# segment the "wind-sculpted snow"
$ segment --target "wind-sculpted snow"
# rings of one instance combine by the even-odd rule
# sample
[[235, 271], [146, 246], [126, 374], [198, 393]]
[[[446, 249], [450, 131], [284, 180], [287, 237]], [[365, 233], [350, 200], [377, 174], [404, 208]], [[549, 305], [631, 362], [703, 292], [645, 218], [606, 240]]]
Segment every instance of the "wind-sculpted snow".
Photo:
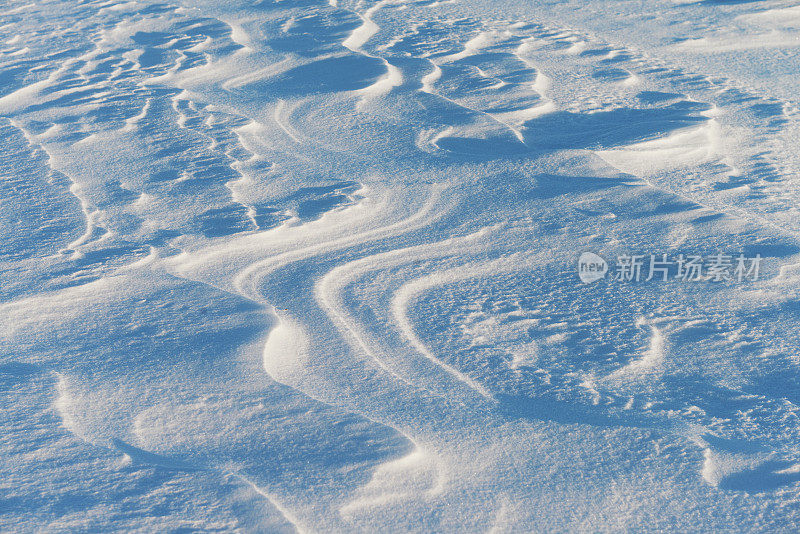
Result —
[[[0, 229], [0, 422], [0, 529], [29, 531], [154, 530], [286, 532], [794, 531], [800, 496], [800, 388], [798, 281], [798, 105], [787, 88], [797, 87], [797, 9], [783, 2], [652, 1], [650, 15], [632, 11], [628, 2], [508, 2], [365, 0], [116, 2], [116, 0], [0, 4]], [[713, 282], [604, 280], [583, 285], [576, 274], [577, 255], [588, 250], [609, 259], [628, 254], [761, 255], [759, 280]]]

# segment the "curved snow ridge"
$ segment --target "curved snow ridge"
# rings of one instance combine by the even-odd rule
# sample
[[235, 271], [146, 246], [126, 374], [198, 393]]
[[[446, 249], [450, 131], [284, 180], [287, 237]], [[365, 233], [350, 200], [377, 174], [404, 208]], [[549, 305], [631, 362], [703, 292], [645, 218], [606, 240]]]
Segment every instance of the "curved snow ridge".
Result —
[[610, 375], [602, 379], [604, 381], [608, 380], [612, 381], [617, 380], [640, 380], [652, 373], [658, 373], [664, 362], [666, 355], [666, 339], [663, 330], [643, 317], [636, 321], [636, 326], [640, 328], [649, 328], [650, 332], [650, 338], [648, 347], [638, 360], [635, 360], [620, 368]]
[[111, 444], [133, 461], [137, 463], [173, 470], [190, 471], [201, 470], [205, 468], [192, 465], [179, 459], [165, 457], [134, 446], [118, 438], [111, 438]]
[[234, 477], [248, 485], [251, 489], [271, 503], [289, 523], [297, 534], [302, 534], [309, 533], [314, 531], [310, 529], [302, 522], [287, 508], [280, 503], [280, 499], [258, 486], [251, 480], [245, 476], [238, 473], [229, 473]]
[[364, 51], [363, 47], [370, 38], [380, 31], [380, 27], [372, 20], [373, 15], [381, 9], [396, 2], [396, 0], [380, 0], [361, 14], [356, 13], [362, 21], [362, 25], [355, 29], [342, 43], [345, 48], [368, 57], [378, 57], [383, 63], [387, 70], [386, 75], [371, 85], [359, 90], [366, 98], [374, 98], [387, 93], [403, 83], [402, 71], [385, 59], [378, 56], [374, 56]]
[[474, 389], [483, 396], [492, 401], [496, 401], [492, 393], [474, 379], [438, 358], [424, 343], [416, 333], [409, 314], [409, 308], [413, 300], [423, 294], [437, 287], [475, 278], [491, 276], [513, 271], [519, 268], [516, 262], [517, 256], [513, 255], [502, 259], [490, 261], [474, 265], [466, 264], [454, 269], [436, 272], [407, 282], [394, 293], [391, 304], [393, 318], [404, 336], [415, 349], [426, 358], [435, 362], [448, 372]]
[[404, 457], [386, 463], [377, 468], [368, 483], [358, 489], [352, 500], [339, 508], [339, 514], [347, 521], [352, 523], [357, 519], [367, 519], [369, 514], [389, 506], [401, 506], [405, 503], [417, 501], [421, 498], [427, 500], [432, 499], [442, 494], [446, 489], [450, 476], [445, 467], [435, 454], [416, 444], [413, 451]]
[[671, 170], [691, 167], [721, 159], [722, 139], [719, 123], [711, 118], [707, 123], [678, 130], [659, 139], [650, 140], [616, 148], [594, 151], [602, 158], [620, 171], [639, 176], [646, 176]]
[[372, 16], [379, 10], [395, 1], [393, 0], [380, 0], [370, 7], [362, 14], [357, 14], [362, 21], [362, 25], [352, 31], [352, 32], [342, 43], [343, 46], [355, 52], [363, 53], [362, 47], [368, 40], [380, 30], [380, 27], [372, 20]]
[[289, 509], [282, 505], [279, 498], [260, 487], [243, 474], [205, 466], [196, 466], [178, 459], [165, 457], [131, 445], [122, 440], [115, 438], [111, 440], [113, 446], [131, 460], [137, 464], [169, 470], [174, 470], [186, 472], [207, 471], [217, 471], [220, 477], [228, 475], [242, 482], [255, 493], [267, 501], [298, 534], [311, 532]]
[[76, 419], [72, 411], [74, 401], [70, 393], [70, 389], [68, 383], [69, 379], [65, 375], [56, 372], [54, 375], [57, 379], [56, 386], [57, 397], [53, 405], [59, 416], [63, 426], [72, 433], [81, 439], [85, 439]]
[[[353, 317], [343, 302], [341, 294], [346, 286], [373, 271], [386, 270], [429, 259], [452, 257], [469, 251], [471, 243], [478, 241], [490, 233], [492, 229], [487, 228], [478, 232], [462, 237], [448, 239], [434, 243], [414, 246], [368, 256], [334, 268], [323, 276], [315, 285], [315, 298], [357, 350], [364, 352], [382, 368], [409, 385], [416, 384], [413, 379], [405, 378], [401, 371], [396, 370], [394, 360], [387, 361], [383, 355], [386, 351], [377, 340], [371, 339], [366, 327]], [[401, 330], [416, 351], [431, 362], [487, 400], [494, 400], [490, 392], [468, 376], [437, 358], [413, 335], [413, 331], [403, 316], [399, 316]]]
[[[242, 294], [258, 300], [259, 286], [262, 280], [281, 267], [300, 260], [355, 245], [396, 236], [426, 226], [445, 213], [441, 210], [434, 215], [434, 210], [441, 209], [440, 196], [445, 187], [437, 185], [431, 188], [423, 204], [414, 212], [404, 218], [385, 225], [374, 225], [375, 220], [385, 220], [387, 207], [397, 205], [389, 198], [377, 199], [368, 206], [364, 204], [357, 208], [352, 208], [332, 226], [326, 220], [317, 226], [321, 226], [328, 231], [309, 235], [302, 226], [297, 232], [287, 231], [288, 236], [277, 242], [289, 250], [250, 264], [235, 276], [232, 284]], [[358, 228], [362, 222], [372, 223], [374, 227], [364, 229]], [[353, 234], [335, 237], [347, 233], [345, 229], [355, 227], [357, 231]], [[309, 246], [302, 246], [309, 238], [316, 243]], [[351, 217], [356, 214], [360, 214], [356, 219]], [[224, 250], [220, 254], [230, 254]]]

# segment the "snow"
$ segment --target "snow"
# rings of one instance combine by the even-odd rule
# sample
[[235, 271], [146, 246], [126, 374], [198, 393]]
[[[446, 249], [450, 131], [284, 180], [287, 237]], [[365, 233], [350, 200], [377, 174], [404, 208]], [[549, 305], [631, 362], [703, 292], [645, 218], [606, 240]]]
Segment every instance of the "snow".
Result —
[[[0, 30], [0, 531], [490, 532], [617, 531], [792, 532], [800, 521], [800, 277], [800, 123], [796, 95], [800, 74], [800, 8], [795, 1], [575, 0], [540, 2], [456, 0], [150, 1], [5, 1]], [[763, 258], [759, 278], [718, 282], [680, 279], [616, 280], [614, 258], [721, 254]], [[581, 281], [576, 266], [580, 255], [611, 264], [602, 276]]]

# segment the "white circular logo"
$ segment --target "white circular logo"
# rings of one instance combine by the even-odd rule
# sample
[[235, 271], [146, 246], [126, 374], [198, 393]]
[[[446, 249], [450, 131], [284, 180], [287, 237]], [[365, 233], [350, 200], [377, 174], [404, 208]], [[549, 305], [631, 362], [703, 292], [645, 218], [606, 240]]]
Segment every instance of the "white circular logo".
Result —
[[608, 265], [605, 259], [595, 253], [589, 252], [583, 252], [578, 259], [578, 275], [581, 281], [586, 284], [592, 283], [605, 277], [608, 270]]

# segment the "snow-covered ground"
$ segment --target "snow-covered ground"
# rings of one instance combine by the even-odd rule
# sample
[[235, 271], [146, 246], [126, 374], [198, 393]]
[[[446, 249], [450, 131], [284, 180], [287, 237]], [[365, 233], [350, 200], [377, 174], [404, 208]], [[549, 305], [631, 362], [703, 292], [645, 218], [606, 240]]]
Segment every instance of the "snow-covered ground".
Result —
[[[487, 532], [797, 532], [800, 512], [800, 1], [734, 0], [167, 0], [0, 1], [0, 531]], [[586, 284], [579, 277], [579, 257], [607, 263], [605, 277]], [[685, 275], [690, 256], [704, 263], [701, 281]], [[641, 275], [624, 268], [633, 255], [642, 257]]]

